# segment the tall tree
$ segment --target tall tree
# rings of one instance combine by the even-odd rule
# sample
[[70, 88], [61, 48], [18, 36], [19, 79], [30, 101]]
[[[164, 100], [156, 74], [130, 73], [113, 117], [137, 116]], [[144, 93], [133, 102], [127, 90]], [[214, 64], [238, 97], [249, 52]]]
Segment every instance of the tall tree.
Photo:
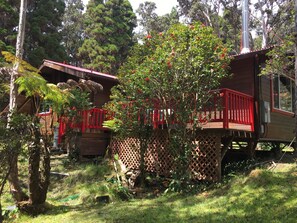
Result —
[[17, 34], [16, 29], [18, 22], [18, 13], [19, 1], [15, 0], [0, 0], [0, 51], [9, 51], [13, 53], [15, 51], [16, 37]]
[[278, 43], [286, 36], [291, 34], [294, 30], [293, 21], [294, 16], [293, 4], [294, 4], [292, 0], [260, 0], [254, 4], [256, 15], [260, 21], [261, 26], [258, 28], [258, 32], [262, 37], [262, 49], [269, 45]]
[[209, 1], [205, 0], [178, 0], [181, 15], [182, 15], [186, 18], [188, 23], [192, 23], [196, 21], [201, 21], [204, 25], [212, 27], [217, 35], [225, 41], [234, 52], [238, 53], [240, 49], [241, 11], [240, 5], [241, 0], [213, 0]]
[[199, 21], [208, 26], [210, 26], [214, 28], [215, 29], [218, 21], [217, 20], [220, 10], [221, 6], [221, 0], [178, 0], [179, 6], [180, 6], [181, 14], [187, 17], [188, 18], [190, 23], [195, 21]]
[[62, 39], [68, 58], [68, 62], [75, 65], [79, 65], [78, 50], [80, 46], [81, 48], [83, 41], [83, 14], [84, 6], [82, 1], [80, 0], [67, 0], [65, 1], [66, 5], [65, 13], [64, 13], [62, 25], [63, 25], [62, 30]]
[[172, 8], [171, 12], [166, 14], [162, 16], [157, 15], [155, 11], [157, 8], [155, 3], [153, 2], [146, 1], [146, 2], [140, 4], [136, 12], [139, 16], [138, 22], [140, 30], [137, 37], [141, 39], [150, 33], [154, 32], [158, 32], [156, 33], [167, 31], [172, 25], [180, 23], [179, 22], [179, 17], [178, 12], [176, 8]]
[[133, 38], [133, 30], [136, 25], [136, 17], [128, 0], [109, 0], [105, 1], [101, 0], [92, 0], [88, 3], [85, 18], [85, 38], [82, 46], [79, 50], [79, 54], [85, 67], [98, 70], [98, 71], [116, 74], [118, 69], [126, 59], [129, 50], [133, 43], [132, 36]]
[[222, 3], [222, 10], [223, 10], [220, 27], [220, 36], [229, 46], [235, 53], [239, 53], [240, 51], [241, 29], [241, 13], [241, 0], [224, 0], [226, 1], [221, 1]]
[[50, 59], [60, 61], [64, 61], [66, 58], [65, 50], [62, 44], [61, 25], [62, 27], [62, 17], [64, 13], [65, 8], [65, 4], [63, 0], [37, 0], [31, 2], [28, 6], [27, 34], [25, 42], [25, 59], [31, 64], [36, 67], [40, 65], [43, 59]]
[[[17, 90], [16, 79], [19, 72], [20, 66], [21, 61], [23, 56], [23, 47], [25, 35], [26, 14], [27, 6], [27, 0], [21, 0], [19, 16], [19, 21], [17, 38], [16, 49], [16, 53], [12, 71], [10, 79], [10, 94], [9, 105], [8, 124], [7, 128], [10, 128], [11, 117], [16, 110], [17, 106], [16, 102], [17, 94]], [[16, 201], [20, 202], [26, 199], [26, 195], [23, 193], [19, 183], [18, 174], [18, 166], [17, 162], [18, 158], [18, 151], [15, 151], [13, 155], [13, 164], [10, 172], [9, 179], [11, 187], [12, 192]]]
[[297, 154], [297, 0], [295, 0], [294, 5], [294, 14], [295, 12], [294, 21], [294, 27], [295, 31], [294, 33], [295, 49], [294, 53], [295, 59], [294, 69], [295, 79], [295, 86], [294, 84], [295, 90], [295, 99], [294, 103], [295, 107], [295, 141], [295, 148], [294, 153]]

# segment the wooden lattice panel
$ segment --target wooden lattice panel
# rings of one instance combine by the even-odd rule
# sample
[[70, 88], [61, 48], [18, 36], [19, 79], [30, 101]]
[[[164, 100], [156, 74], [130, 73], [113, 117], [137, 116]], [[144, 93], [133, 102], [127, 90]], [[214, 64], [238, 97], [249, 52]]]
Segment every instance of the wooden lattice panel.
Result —
[[[193, 151], [189, 168], [192, 174], [193, 179], [200, 180], [218, 181], [220, 177], [220, 170], [221, 166], [220, 161], [220, 135], [210, 134], [199, 134], [196, 139], [195, 144], [197, 145]], [[168, 136], [166, 131], [162, 130], [155, 130], [148, 143], [148, 148], [145, 157], [145, 164], [148, 172], [154, 172], [165, 176], [169, 176], [171, 171], [174, 167], [174, 160], [168, 148]], [[138, 138], [130, 137], [122, 140], [114, 139], [111, 141], [112, 154], [118, 154], [120, 158], [127, 168], [134, 169], [139, 169], [140, 161], [140, 144]]]
[[131, 137], [121, 140], [112, 140], [111, 145], [113, 155], [114, 154], [118, 154], [120, 159], [126, 166], [127, 167], [133, 169], [139, 169], [140, 161], [140, 155], [139, 150], [140, 144], [138, 139], [136, 138]]
[[161, 175], [169, 175], [170, 170], [173, 168], [173, 160], [169, 150], [167, 149], [168, 147], [168, 137], [166, 131], [159, 130], [155, 130], [149, 142], [148, 148], [145, 159], [146, 166], [148, 171], [157, 173]]
[[220, 159], [220, 136], [218, 135], [205, 134], [201, 134], [197, 136], [195, 143], [197, 145], [192, 154], [192, 158], [190, 166], [191, 173], [193, 178], [199, 180], [217, 181], [220, 177], [220, 170], [221, 166]]

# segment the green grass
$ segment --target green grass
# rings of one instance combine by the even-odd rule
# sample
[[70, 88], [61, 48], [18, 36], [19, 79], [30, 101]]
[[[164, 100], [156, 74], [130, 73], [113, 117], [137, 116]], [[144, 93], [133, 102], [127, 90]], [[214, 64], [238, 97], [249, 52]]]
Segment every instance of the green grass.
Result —
[[34, 218], [23, 215], [13, 222], [24, 222], [41, 223], [52, 222], [56, 223], [87, 222], [117, 222], [121, 223], [150, 222], [191, 222], [195, 223], [222, 222], [243, 223], [248, 222], [287, 223], [296, 222], [297, 216], [297, 164], [280, 164], [272, 170], [256, 169], [246, 176], [242, 175], [235, 177], [227, 183], [220, 184], [200, 194], [194, 194], [183, 195], [177, 194], [163, 195], [159, 197], [150, 199], [134, 199], [126, 202], [117, 200], [113, 197], [112, 202], [108, 204], [96, 204], [93, 200], [95, 195], [111, 194], [110, 184], [107, 183], [105, 179], [110, 177], [112, 173], [107, 165], [100, 166], [92, 165], [70, 165], [64, 169], [61, 165], [60, 161], [56, 160], [53, 168], [70, 174], [69, 178], [59, 179], [54, 179], [47, 198], [52, 208], [47, 213]]

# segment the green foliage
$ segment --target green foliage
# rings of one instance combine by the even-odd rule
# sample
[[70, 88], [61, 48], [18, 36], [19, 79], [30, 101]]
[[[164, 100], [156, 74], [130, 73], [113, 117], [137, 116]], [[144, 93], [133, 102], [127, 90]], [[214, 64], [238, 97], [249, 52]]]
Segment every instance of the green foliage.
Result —
[[140, 31], [136, 34], [139, 39], [142, 39], [148, 34], [163, 32], [168, 30], [172, 25], [180, 23], [179, 22], [179, 16], [176, 8], [172, 8], [171, 12], [162, 16], [158, 16], [155, 11], [157, 9], [156, 4], [157, 3], [147, 1], [145, 2], [140, 4], [136, 12], [138, 14], [140, 18], [138, 21]]
[[[136, 45], [133, 49], [132, 53], [127, 62], [121, 69], [119, 73], [120, 84], [112, 89], [112, 102], [107, 106], [115, 115], [116, 120], [121, 120], [117, 124], [122, 124], [117, 134], [125, 136], [132, 135], [141, 138], [140, 144], [145, 147], [147, 141], [152, 131], [152, 111], [155, 109], [162, 110], [167, 126], [170, 144], [170, 150], [176, 158], [175, 162], [177, 166], [175, 176], [180, 180], [188, 178], [189, 174], [187, 172], [188, 168], [189, 156], [194, 146], [193, 142], [195, 137], [196, 132], [201, 126], [197, 111], [201, 110], [211, 97], [210, 91], [216, 88], [219, 84], [221, 79], [228, 75], [227, 70], [229, 62], [228, 51], [222, 43], [220, 39], [215, 36], [212, 29], [203, 25], [197, 23], [190, 26], [180, 25], [176, 25], [164, 33], [154, 36], [148, 35], [143, 44]], [[187, 126], [193, 116], [193, 124], [190, 130]]]
[[[16, 35], [17, 33], [15, 27], [17, 26], [18, 22], [18, 13], [19, 1], [13, 0], [1, 0], [0, 3], [0, 51], [8, 51], [12, 53], [15, 51], [15, 47]], [[0, 58], [0, 62], [3, 62], [4, 60], [1, 56]]]
[[84, 17], [83, 12], [84, 8], [83, 3], [81, 0], [67, 0], [66, 2], [65, 0], [66, 6], [65, 12], [63, 16], [63, 21], [62, 34], [63, 38], [62, 40], [68, 57], [68, 61], [72, 64], [77, 64], [79, 61], [78, 54], [77, 56], [79, 47], [81, 47], [83, 42], [83, 19]]
[[91, 0], [88, 4], [85, 16], [85, 38], [82, 46], [79, 50], [79, 54], [85, 67], [107, 73], [116, 74], [118, 69], [126, 59], [129, 50], [133, 43], [132, 39], [133, 33], [133, 29], [135, 26], [135, 21], [136, 17], [128, 0], [109, 0], [107, 1]]
[[294, 79], [294, 64], [295, 60], [294, 51], [294, 41], [293, 36], [287, 36], [287, 37], [284, 42], [280, 45], [275, 47], [267, 53], [269, 60], [268, 59], [265, 66], [261, 71], [261, 75], [272, 75], [281, 75], [290, 78], [291, 80]]
[[41, 64], [43, 59], [50, 59], [58, 61], [63, 61], [67, 59], [65, 52], [65, 48], [61, 45], [62, 39], [61, 29], [62, 25], [62, 19], [64, 12], [65, 8], [65, 4], [63, 0], [36, 0], [38, 1], [33, 1], [28, 5], [28, 9], [26, 29], [26, 35], [24, 47], [24, 58], [31, 64], [36, 67], [39, 67]]
[[32, 119], [30, 117], [22, 114], [12, 114], [9, 125], [11, 127], [7, 129], [7, 124], [4, 119], [0, 119], [0, 170], [1, 168], [0, 175], [0, 221], [2, 216], [1, 213], [5, 217], [9, 217], [15, 214], [14, 212], [2, 211], [2, 198], [5, 192], [5, 186], [12, 167], [14, 161], [15, 163], [14, 157], [25, 152], [22, 149], [22, 144], [26, 143], [26, 142], [30, 137], [30, 132], [28, 129], [28, 125]]

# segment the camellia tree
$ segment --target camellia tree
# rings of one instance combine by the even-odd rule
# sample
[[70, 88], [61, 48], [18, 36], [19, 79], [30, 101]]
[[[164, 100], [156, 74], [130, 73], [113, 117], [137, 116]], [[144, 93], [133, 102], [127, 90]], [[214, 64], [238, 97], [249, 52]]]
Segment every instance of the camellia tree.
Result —
[[135, 46], [126, 64], [120, 70], [119, 75], [120, 84], [113, 89], [112, 96], [113, 100], [107, 107], [114, 112], [115, 116], [114, 123], [117, 128], [119, 135], [127, 136], [132, 134], [140, 139], [141, 161], [140, 170], [145, 173], [144, 157], [147, 146], [147, 141], [153, 127], [157, 128], [154, 118], [149, 118], [157, 114], [153, 110], [158, 111], [164, 118], [167, 128], [170, 146], [170, 150], [175, 160], [175, 168], [173, 171], [174, 183], [174, 187], [182, 188], [189, 181], [190, 177], [188, 170], [191, 152], [194, 147], [194, 142], [197, 135], [197, 130], [201, 128], [202, 119], [199, 113], [211, 97], [210, 91], [218, 87], [220, 80], [228, 75], [227, 71], [229, 62], [228, 51], [219, 38], [215, 36], [212, 29], [199, 23], [188, 26], [180, 24], [174, 26], [165, 33], [160, 33], [155, 36], [148, 35], [143, 43]]

